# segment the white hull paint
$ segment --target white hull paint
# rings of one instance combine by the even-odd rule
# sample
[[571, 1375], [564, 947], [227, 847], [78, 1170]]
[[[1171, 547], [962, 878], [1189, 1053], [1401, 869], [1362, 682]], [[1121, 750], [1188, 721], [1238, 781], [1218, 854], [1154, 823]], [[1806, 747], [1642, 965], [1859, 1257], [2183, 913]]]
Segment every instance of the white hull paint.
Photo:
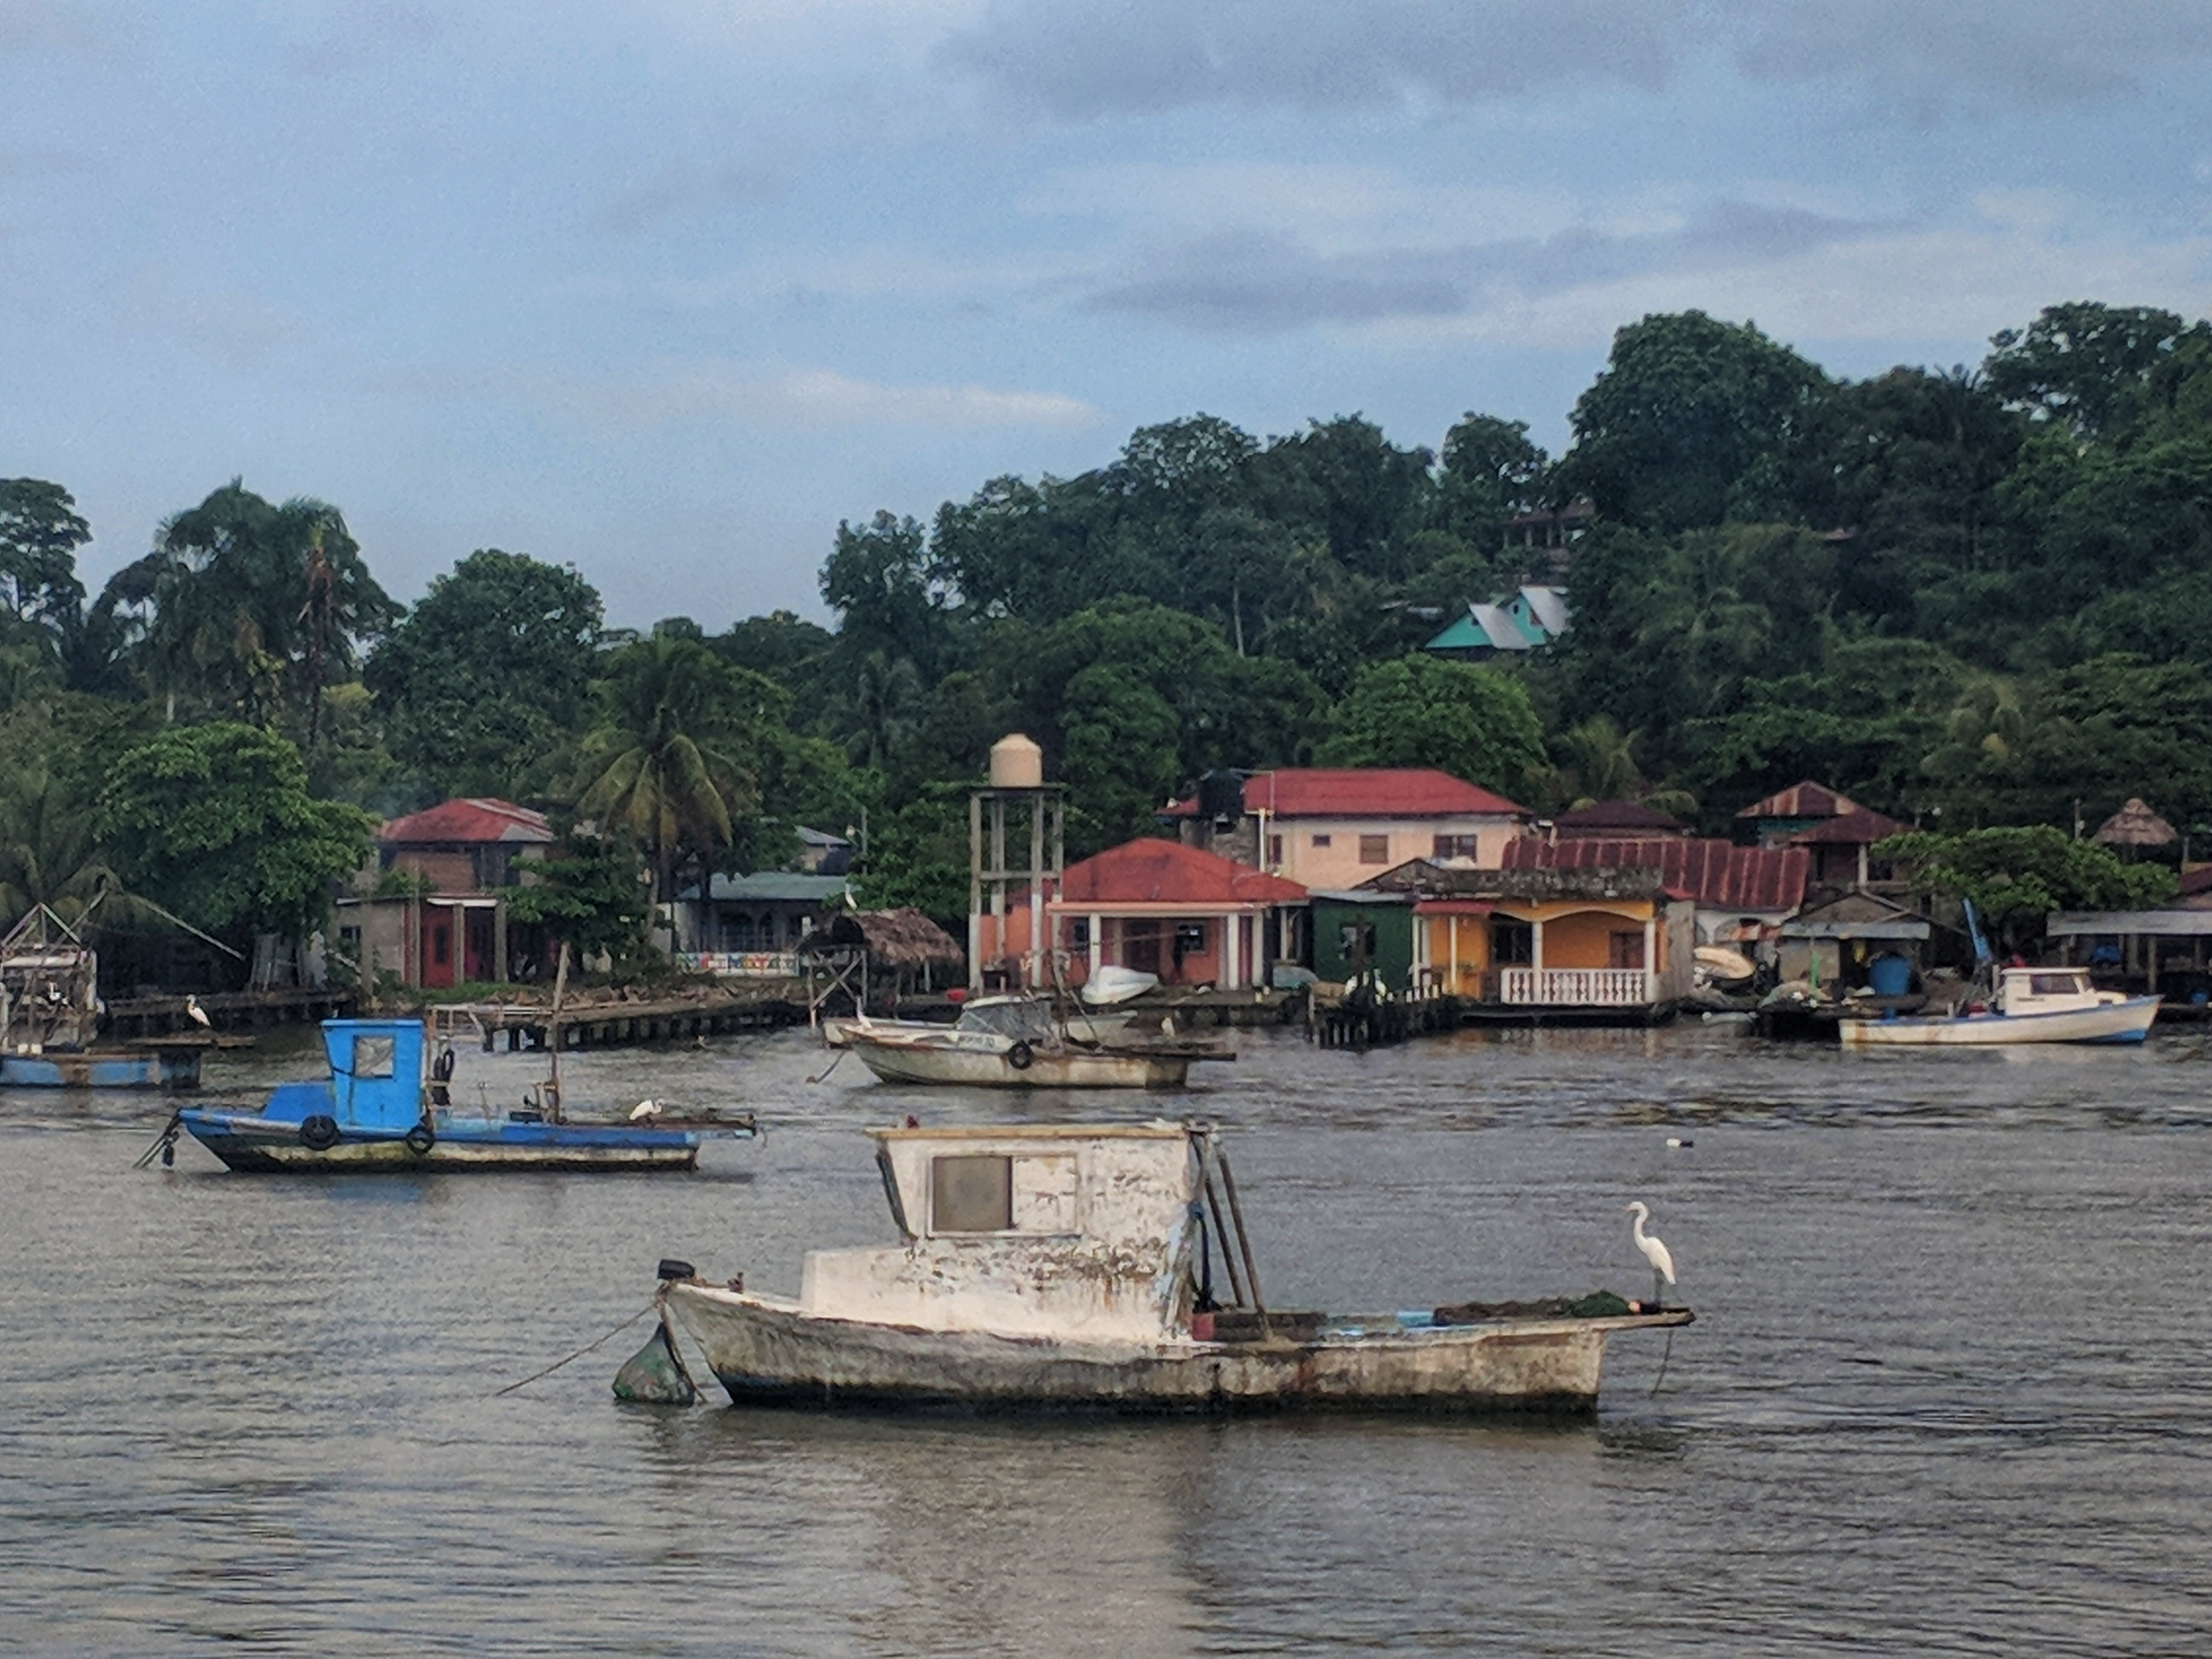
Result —
[[983, 1408], [1102, 1409], [1140, 1412], [1302, 1408], [1589, 1411], [1599, 1392], [1605, 1339], [1613, 1331], [1684, 1326], [1693, 1318], [1687, 1310], [1595, 1319], [1544, 1318], [1405, 1329], [1391, 1314], [1342, 1320], [1307, 1341], [1084, 1341], [964, 1330], [931, 1330], [811, 1315], [795, 1303], [683, 1281], [666, 1287], [670, 1310], [705, 1350], [711, 1368], [735, 1402], [820, 1405], [956, 1405]]
[[1905, 1017], [1838, 1021], [1837, 1030], [1846, 1046], [1985, 1046], [2039, 1042], [2113, 1043], [2144, 1041], [2160, 1006], [2160, 998], [2147, 996], [2089, 1007], [2039, 1013], [2003, 1014], [1990, 1013], [1957, 1017]]
[[1031, 1048], [1030, 1064], [1018, 1067], [1006, 1050], [855, 1032], [849, 1034], [848, 1047], [878, 1078], [889, 1082], [1005, 1088], [1179, 1088], [1186, 1083], [1189, 1057], [1042, 1048]]

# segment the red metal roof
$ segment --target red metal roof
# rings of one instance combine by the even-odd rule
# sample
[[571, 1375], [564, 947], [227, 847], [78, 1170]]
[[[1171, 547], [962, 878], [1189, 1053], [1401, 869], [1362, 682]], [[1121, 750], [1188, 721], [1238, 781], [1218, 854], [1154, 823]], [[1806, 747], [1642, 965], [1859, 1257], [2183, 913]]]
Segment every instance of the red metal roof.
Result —
[[1523, 836], [1505, 844], [1504, 869], [1656, 868], [1666, 889], [1693, 899], [1701, 908], [1720, 910], [1769, 911], [1795, 910], [1802, 902], [1811, 865], [1811, 854], [1804, 847], [1748, 848], [1711, 838], [1616, 840], [1579, 838], [1552, 842]]
[[1067, 867], [1058, 899], [1061, 903], [1183, 903], [1200, 905], [1303, 903], [1308, 896], [1305, 887], [1210, 853], [1160, 839], [1145, 838], [1121, 844]]
[[382, 824], [378, 836], [385, 842], [412, 845], [510, 843], [551, 844], [556, 838], [544, 814], [495, 799], [457, 799]]
[[[1526, 816], [1528, 810], [1502, 796], [1434, 769], [1284, 769], [1251, 775], [1243, 784], [1245, 811], [1279, 817], [1394, 817], [1477, 814]], [[1196, 796], [1171, 804], [1164, 816], [1195, 817], [1198, 808]]]
[[1638, 834], [1682, 836], [1688, 828], [1680, 818], [1632, 800], [1602, 801], [1559, 813], [1554, 822], [1556, 830], [1563, 835], [1586, 836], [1610, 831], [1617, 840]]
[[1910, 827], [1869, 808], [1857, 808], [1811, 826], [1788, 837], [1787, 844], [1796, 846], [1829, 845], [1872, 845], [1892, 836], [1907, 832]]
[[1804, 781], [1740, 810], [1736, 816], [1747, 818], [1808, 818], [1836, 817], [1859, 810], [1856, 803], [1834, 790], [1809, 781]]

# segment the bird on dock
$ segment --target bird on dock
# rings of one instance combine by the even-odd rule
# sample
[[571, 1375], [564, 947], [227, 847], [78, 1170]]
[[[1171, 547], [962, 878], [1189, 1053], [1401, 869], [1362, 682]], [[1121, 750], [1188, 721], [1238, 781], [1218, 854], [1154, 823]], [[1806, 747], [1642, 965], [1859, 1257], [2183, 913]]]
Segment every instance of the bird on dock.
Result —
[[629, 1113], [629, 1120], [633, 1121], [658, 1118], [662, 1112], [662, 1103], [656, 1099], [647, 1099], [640, 1102]]
[[205, 1011], [198, 1004], [196, 996], [188, 994], [185, 1000], [184, 1012], [187, 1018], [201, 1027], [211, 1029], [211, 1019]]
[[1661, 1238], [1645, 1234], [1644, 1224], [1650, 1215], [1648, 1206], [1640, 1200], [1626, 1205], [1626, 1210], [1634, 1217], [1632, 1231], [1632, 1241], [1652, 1267], [1654, 1274], [1654, 1306], [1662, 1302], [1662, 1280], [1668, 1285], [1676, 1284], [1676, 1274], [1670, 1251]]

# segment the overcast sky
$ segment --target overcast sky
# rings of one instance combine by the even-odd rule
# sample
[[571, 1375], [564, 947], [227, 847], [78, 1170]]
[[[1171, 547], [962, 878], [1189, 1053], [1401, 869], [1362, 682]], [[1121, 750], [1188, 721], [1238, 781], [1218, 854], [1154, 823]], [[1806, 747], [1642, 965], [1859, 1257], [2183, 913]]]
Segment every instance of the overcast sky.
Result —
[[710, 629], [781, 605], [821, 614], [814, 578], [840, 519], [932, 511], [1000, 473], [1073, 475], [1110, 459], [1133, 428], [1204, 410], [1264, 435], [1359, 410], [1401, 443], [1432, 445], [1468, 409], [1525, 420], [1554, 452], [1615, 328], [1650, 311], [1692, 307], [1757, 324], [1838, 374], [1978, 361], [1989, 334], [2066, 298], [2212, 311], [2212, 15], [2206, 0], [0, 0], [0, 473], [61, 482], [93, 522], [92, 583], [148, 547], [160, 521], [235, 476], [270, 499], [314, 495], [341, 507], [380, 579], [403, 601], [477, 546], [576, 565], [626, 625], [687, 613]]

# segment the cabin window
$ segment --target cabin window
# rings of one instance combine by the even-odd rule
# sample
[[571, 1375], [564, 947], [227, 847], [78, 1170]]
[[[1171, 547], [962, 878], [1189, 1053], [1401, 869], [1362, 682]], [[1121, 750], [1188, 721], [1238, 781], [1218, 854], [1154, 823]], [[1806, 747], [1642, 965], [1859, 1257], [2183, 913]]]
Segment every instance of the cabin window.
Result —
[[1311, 846], [1317, 849], [1327, 849], [1332, 846], [1333, 837], [1328, 834], [1314, 834], [1311, 837]]
[[1432, 857], [1437, 860], [1459, 859], [1476, 860], [1479, 855], [1479, 837], [1474, 835], [1440, 835], [1433, 836]]
[[352, 1074], [357, 1079], [390, 1079], [395, 1074], [395, 1039], [388, 1036], [356, 1036], [353, 1041]]
[[931, 1165], [931, 1231], [934, 1233], [997, 1233], [1012, 1230], [1012, 1158], [1004, 1156], [956, 1155], [934, 1158]]
[[1372, 835], [1364, 834], [1358, 837], [1358, 861], [1364, 865], [1386, 865], [1389, 861], [1389, 837], [1387, 834]]
[[2033, 995], [2061, 995], [2078, 993], [2083, 988], [2075, 975], [2070, 973], [2037, 973], [2029, 976], [2029, 988]]
[[1503, 917], [1493, 920], [1492, 927], [1492, 958], [1494, 964], [1500, 967], [1531, 965], [1534, 960], [1534, 933], [1531, 923]]

